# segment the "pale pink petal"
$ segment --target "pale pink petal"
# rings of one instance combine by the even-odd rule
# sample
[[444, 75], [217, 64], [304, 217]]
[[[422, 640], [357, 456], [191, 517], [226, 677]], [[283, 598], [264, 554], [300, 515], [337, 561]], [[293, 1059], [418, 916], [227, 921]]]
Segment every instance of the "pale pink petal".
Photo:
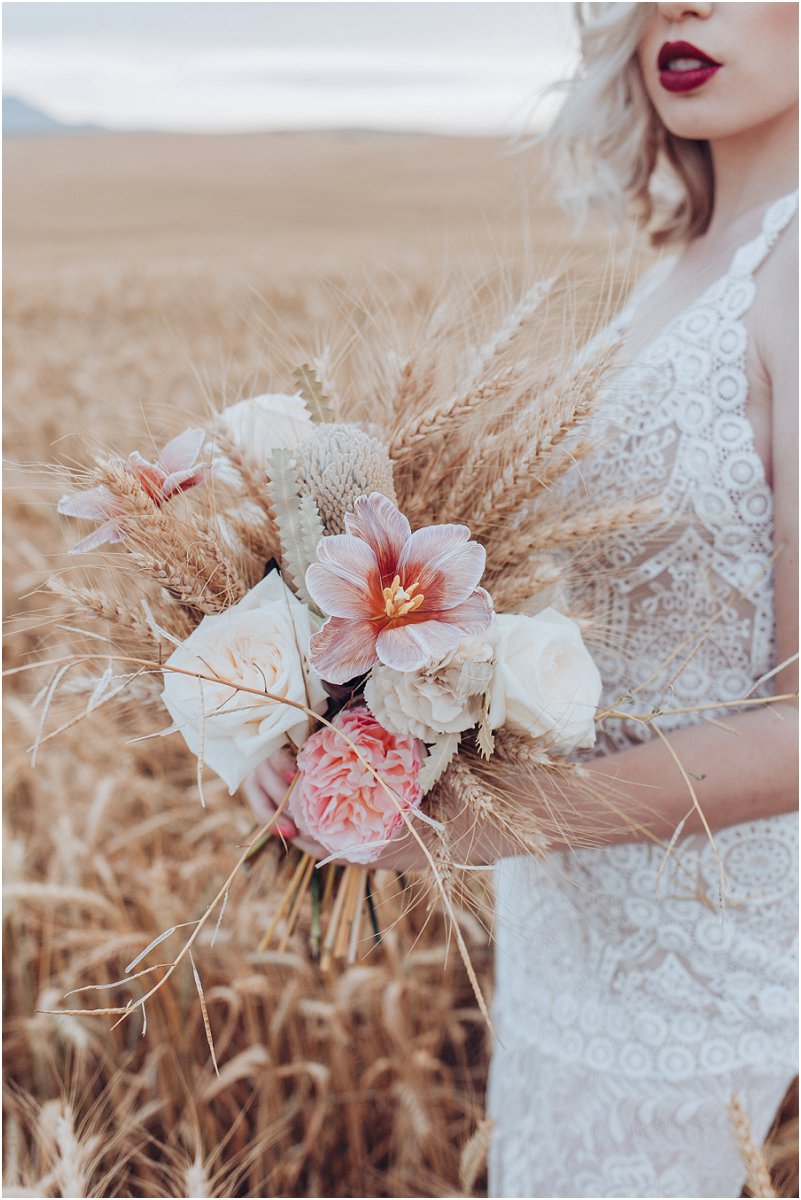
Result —
[[128, 455], [127, 464], [128, 468], [136, 474], [143, 472], [148, 475], [161, 480], [166, 477], [166, 473], [158, 463], [154, 463], [146, 459], [139, 451], [133, 451]]
[[129, 456], [128, 463], [128, 469], [152, 501], [156, 504], [160, 504], [164, 499], [163, 484], [166, 477], [160, 467], [149, 462], [136, 452], [132, 452]]
[[360, 539], [346, 534], [340, 534], [323, 538], [317, 547], [318, 561], [307, 569], [306, 582], [310, 594], [321, 611], [338, 617], [351, 618], [372, 617], [380, 609], [381, 593], [376, 556], [370, 546]]
[[310, 640], [310, 658], [315, 671], [327, 682], [338, 684], [345, 683], [369, 670], [376, 660], [376, 643], [379, 627], [375, 622], [368, 620], [349, 620], [332, 616]]
[[157, 464], [167, 476], [186, 471], [193, 467], [201, 451], [206, 435], [202, 429], [191, 428], [186, 430], [165, 445], [158, 456]]
[[106, 520], [115, 513], [114, 499], [106, 487], [101, 486], [96, 488], [82, 491], [62, 497], [57, 506], [57, 510], [60, 514], [81, 519], [98, 520]]
[[435, 525], [419, 529], [412, 534], [401, 555], [398, 570], [404, 585], [408, 587], [413, 581], [418, 583], [417, 591], [425, 596], [424, 611], [447, 609], [467, 598], [476, 587], [483, 573], [486, 560], [485, 550], [479, 543], [469, 541], [470, 531], [462, 525]]
[[113, 521], [107, 521], [70, 549], [69, 553], [73, 555], [89, 552], [106, 543], [115, 543], [121, 540]]
[[354, 505], [354, 511], [345, 515], [345, 524], [348, 533], [362, 539], [372, 547], [378, 561], [382, 585], [392, 581], [396, 572], [397, 562], [405, 544], [411, 535], [411, 528], [407, 519], [387, 497], [376, 491], [367, 496], [358, 497]]
[[385, 627], [378, 636], [376, 647], [378, 657], [381, 662], [399, 671], [410, 671], [417, 670], [444, 657], [454, 648], [464, 635], [460, 626], [440, 619], [432, 619], [414, 623], [396, 624]]
[[162, 491], [165, 499], [169, 499], [175, 494], [188, 490], [205, 482], [207, 478], [209, 469], [205, 463], [198, 467], [188, 470], [174, 473], [166, 477], [163, 482]]
[[[463, 635], [468, 634], [472, 635], [483, 633], [490, 625], [493, 613], [493, 604], [489, 594], [484, 588], [477, 588], [467, 599], [449, 609], [442, 611], [439, 615], [441, 620], [457, 626], [461, 629]], [[430, 614], [432, 618], [437, 614]]]

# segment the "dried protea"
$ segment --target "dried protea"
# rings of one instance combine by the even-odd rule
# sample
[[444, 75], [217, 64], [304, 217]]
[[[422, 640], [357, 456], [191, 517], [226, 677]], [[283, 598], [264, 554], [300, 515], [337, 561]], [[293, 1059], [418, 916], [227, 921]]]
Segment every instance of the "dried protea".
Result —
[[375, 492], [379, 492], [396, 502], [391, 463], [386, 448], [376, 439], [351, 424], [320, 424], [298, 449], [295, 459], [301, 494], [310, 496], [315, 500], [326, 535], [344, 532], [344, 514], [351, 510], [357, 497]]

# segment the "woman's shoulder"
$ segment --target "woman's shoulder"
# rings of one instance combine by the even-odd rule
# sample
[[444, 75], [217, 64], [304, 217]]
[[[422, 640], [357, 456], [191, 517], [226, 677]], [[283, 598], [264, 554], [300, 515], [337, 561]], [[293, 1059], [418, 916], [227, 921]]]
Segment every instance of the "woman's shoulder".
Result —
[[797, 285], [799, 262], [799, 243], [798, 239], [799, 217], [797, 208], [795, 213], [779, 234], [775, 243], [766, 257], [760, 275], [780, 286], [784, 284], [786, 286]]
[[799, 248], [798, 237], [798, 214], [797, 211], [767, 256], [756, 278], [756, 290], [754, 302], [754, 325], [758, 351], [770, 377], [774, 377], [779, 362], [786, 362], [788, 355], [797, 361], [798, 331]]

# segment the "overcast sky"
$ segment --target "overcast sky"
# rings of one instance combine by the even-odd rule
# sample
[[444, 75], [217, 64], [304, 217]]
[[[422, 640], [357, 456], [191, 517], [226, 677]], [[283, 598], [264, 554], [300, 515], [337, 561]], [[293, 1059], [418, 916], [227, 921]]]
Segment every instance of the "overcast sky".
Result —
[[100, 124], [117, 129], [220, 130], [348, 127], [509, 134], [548, 119], [554, 100], [537, 101], [546, 86], [569, 73], [576, 59], [571, 3], [465, 3], [373, 2], [359, 3], [3, 3], [3, 89], [67, 122]]

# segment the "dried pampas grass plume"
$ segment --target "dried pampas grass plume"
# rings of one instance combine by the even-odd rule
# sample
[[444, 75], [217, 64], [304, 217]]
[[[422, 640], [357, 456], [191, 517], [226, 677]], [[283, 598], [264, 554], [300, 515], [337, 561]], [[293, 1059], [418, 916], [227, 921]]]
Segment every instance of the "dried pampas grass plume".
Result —
[[353, 424], [325, 424], [318, 426], [301, 445], [296, 455], [296, 467], [301, 493], [315, 500], [326, 535], [344, 532], [344, 517], [359, 496], [379, 491], [397, 504], [391, 462], [384, 445]]

